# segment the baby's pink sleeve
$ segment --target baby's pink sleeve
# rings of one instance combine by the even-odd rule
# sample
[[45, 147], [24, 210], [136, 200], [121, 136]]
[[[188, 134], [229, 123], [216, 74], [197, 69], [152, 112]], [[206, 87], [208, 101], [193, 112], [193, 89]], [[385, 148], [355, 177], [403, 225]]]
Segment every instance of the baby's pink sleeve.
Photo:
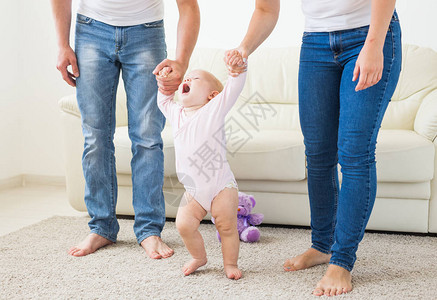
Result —
[[216, 97], [218, 98], [213, 100], [216, 101], [217, 108], [217, 112], [225, 116], [231, 109], [236, 102], [242, 91], [243, 90], [247, 74], [247, 70], [246, 72], [239, 74], [236, 78], [229, 75], [226, 83], [221, 93]]
[[158, 107], [166, 118], [171, 124], [173, 123], [173, 119], [175, 114], [178, 110], [179, 109], [179, 105], [173, 100], [174, 98], [174, 92], [171, 96], [167, 96], [158, 91], [157, 99], [157, 103]]

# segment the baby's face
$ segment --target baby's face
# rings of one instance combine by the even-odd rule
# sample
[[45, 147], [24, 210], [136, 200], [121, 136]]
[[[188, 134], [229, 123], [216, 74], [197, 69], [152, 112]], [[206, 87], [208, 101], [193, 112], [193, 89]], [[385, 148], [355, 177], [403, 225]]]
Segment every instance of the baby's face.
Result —
[[186, 108], [196, 106], [200, 106], [206, 104], [210, 100], [210, 96], [213, 92], [213, 86], [211, 82], [211, 75], [205, 71], [199, 70], [194, 70], [187, 74], [178, 89], [178, 97], [182, 105]]

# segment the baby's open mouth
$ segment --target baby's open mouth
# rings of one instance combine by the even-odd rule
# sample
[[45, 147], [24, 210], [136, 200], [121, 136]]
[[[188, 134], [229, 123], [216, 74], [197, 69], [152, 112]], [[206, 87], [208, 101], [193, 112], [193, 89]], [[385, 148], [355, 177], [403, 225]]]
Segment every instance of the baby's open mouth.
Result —
[[191, 92], [190, 91], [190, 87], [186, 82], [183, 86], [182, 92], [183, 94]]

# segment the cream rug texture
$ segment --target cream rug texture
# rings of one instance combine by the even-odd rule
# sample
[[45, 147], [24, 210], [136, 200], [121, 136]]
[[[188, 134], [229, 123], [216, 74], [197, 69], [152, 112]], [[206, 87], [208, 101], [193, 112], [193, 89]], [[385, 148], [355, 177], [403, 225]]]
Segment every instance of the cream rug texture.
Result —
[[[88, 234], [88, 218], [68, 217], [54, 217], [7, 235], [0, 237], [0, 299], [230, 299], [319, 299], [310, 294], [326, 269], [325, 265], [298, 272], [283, 272], [282, 265], [285, 260], [304, 251], [310, 245], [310, 231], [303, 229], [261, 227], [261, 241], [254, 244], [241, 244], [239, 263], [244, 277], [238, 281], [228, 280], [223, 273], [220, 245], [216, 238], [215, 229], [211, 224], [202, 224], [200, 229], [204, 237], [209, 261], [207, 265], [191, 276], [184, 277], [180, 269], [189, 256], [172, 222], [167, 222], [162, 237], [175, 251], [174, 257], [163, 260], [150, 260], [137, 243], [132, 230], [133, 220], [120, 220], [119, 242], [85, 257], [78, 258], [67, 256], [67, 250]], [[437, 299], [437, 237], [367, 233], [358, 251], [358, 259], [353, 272], [354, 291], [337, 299]]]

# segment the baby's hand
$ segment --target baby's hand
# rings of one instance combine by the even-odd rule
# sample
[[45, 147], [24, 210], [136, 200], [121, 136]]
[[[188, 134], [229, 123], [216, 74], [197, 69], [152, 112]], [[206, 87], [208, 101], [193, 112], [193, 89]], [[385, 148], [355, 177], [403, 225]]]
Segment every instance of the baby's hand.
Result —
[[245, 64], [245, 58], [244, 60], [241, 54], [238, 50], [235, 49], [230, 51], [226, 54], [226, 61], [228, 66], [230, 67], [243, 66], [244, 62]]
[[160, 72], [159, 70], [158, 76], [161, 77], [167, 77], [172, 71], [173, 70], [169, 67], [164, 67]]
[[237, 77], [240, 74], [247, 71], [247, 58], [245, 57], [245, 53], [248, 53], [243, 49], [232, 49], [234, 50], [229, 50], [225, 52], [225, 55], [224, 60], [228, 70], [229, 75], [233, 77]]

